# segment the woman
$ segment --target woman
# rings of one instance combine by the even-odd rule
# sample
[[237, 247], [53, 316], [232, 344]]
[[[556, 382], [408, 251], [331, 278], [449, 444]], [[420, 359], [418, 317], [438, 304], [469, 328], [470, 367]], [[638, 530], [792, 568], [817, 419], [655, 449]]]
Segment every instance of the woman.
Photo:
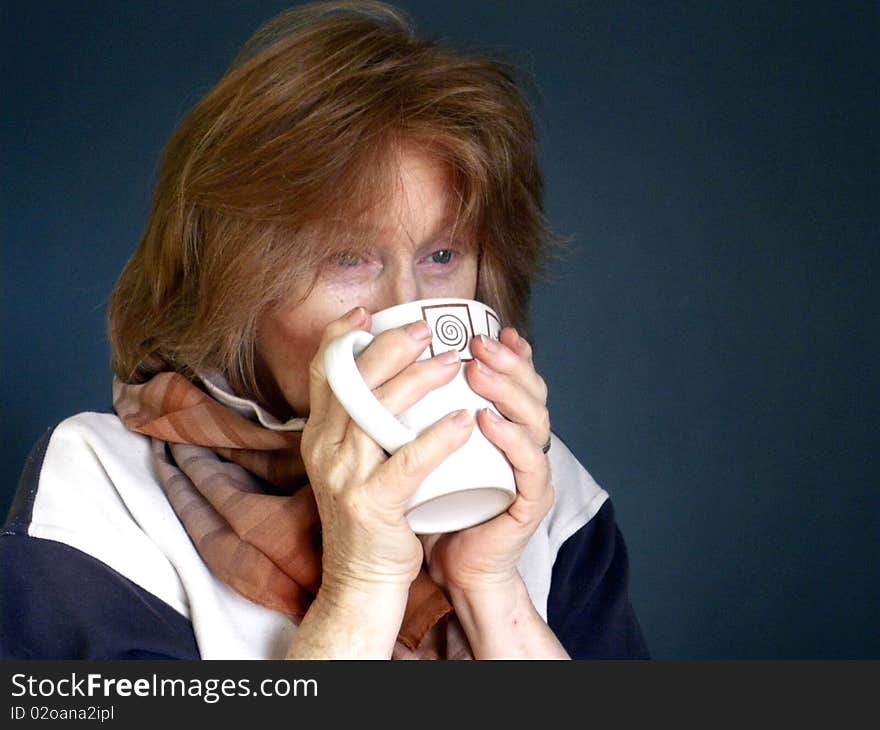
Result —
[[[543, 223], [534, 129], [511, 68], [418, 39], [399, 12], [382, 3], [327, 3], [296, 8], [259, 30], [224, 77], [182, 124], [167, 147], [145, 237], [117, 283], [109, 313], [113, 354], [115, 414], [79, 413], [46, 435], [30, 458], [3, 537], [3, 654], [12, 657], [96, 658], [373, 657], [378, 658], [643, 657], [648, 654], [628, 599], [626, 552], [607, 497], [550, 430], [545, 389], [523, 335], [530, 283], [550, 235]], [[452, 414], [391, 457], [352, 423], [329, 389], [321, 365], [325, 346], [352, 328], [369, 328], [371, 313], [406, 301], [439, 296], [481, 299], [508, 323], [498, 341], [477, 341], [467, 375], [471, 388], [495, 403], [503, 416]], [[407, 524], [402, 505], [424, 476], [466, 440], [476, 427], [505, 453], [516, 471], [517, 497], [507, 512], [483, 524], [451, 534], [416, 537]], [[398, 413], [453, 377], [461, 364], [442, 357], [416, 362], [431, 334], [421, 325], [384, 332], [359, 358], [359, 368], [383, 404]]]

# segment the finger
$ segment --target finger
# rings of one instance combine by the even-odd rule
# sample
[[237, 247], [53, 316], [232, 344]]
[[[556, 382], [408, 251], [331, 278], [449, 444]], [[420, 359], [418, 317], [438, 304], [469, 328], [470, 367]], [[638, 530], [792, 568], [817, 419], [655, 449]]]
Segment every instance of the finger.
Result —
[[317, 351], [310, 363], [309, 376], [309, 418], [313, 426], [324, 422], [327, 417], [328, 410], [334, 402], [339, 406], [327, 380], [324, 368], [324, 354], [330, 343], [335, 339], [355, 329], [369, 327], [370, 316], [363, 307], [357, 307], [339, 319], [332, 322], [326, 327]]
[[[456, 376], [461, 364], [457, 352], [447, 352], [430, 359], [413, 363], [396, 376], [373, 392], [389, 412], [398, 416], [419, 401], [432, 390], [447, 384]], [[375, 448], [385, 453], [354, 421], [350, 421], [344, 440], [350, 440], [355, 453], [362, 456], [373, 456]]]
[[533, 351], [529, 342], [519, 334], [517, 330], [511, 327], [506, 327], [501, 332], [499, 336], [499, 340], [515, 353], [530, 363], [533, 363]]
[[[378, 400], [391, 413], [398, 416], [423, 398], [433, 390], [449, 383], [456, 375], [462, 366], [457, 352], [445, 352], [427, 360], [420, 360], [411, 364], [400, 373], [373, 392]], [[350, 442], [355, 455], [368, 463], [375, 463], [377, 449], [382, 455], [386, 455], [385, 451], [361, 428], [353, 421], [349, 421], [344, 440]]]
[[444, 459], [466, 443], [474, 428], [474, 420], [468, 411], [461, 410], [451, 413], [421, 435], [414, 441], [403, 447], [392, 456], [376, 471], [375, 476], [365, 485], [375, 500], [384, 504], [390, 508], [402, 508], [423, 481]]
[[501, 418], [489, 409], [483, 409], [478, 416], [478, 423], [484, 435], [504, 453], [513, 467], [517, 489], [517, 497], [507, 512], [522, 525], [533, 524], [545, 516], [553, 504], [553, 492], [550, 482], [549, 462], [545, 455], [532, 441], [528, 432], [524, 427]]
[[[372, 390], [396, 376], [424, 352], [430, 342], [431, 332], [426, 323], [420, 320], [405, 326], [388, 330], [378, 335], [356, 359], [357, 366], [367, 386]], [[335, 423], [344, 422], [348, 417], [338, 399], [334, 398], [327, 403], [326, 419]]]
[[357, 358], [358, 367], [368, 387], [374, 389], [390, 379], [416, 360], [427, 348], [431, 340], [431, 330], [425, 322], [420, 320], [404, 326], [388, 330], [379, 334], [371, 344]]
[[535, 371], [531, 360], [530, 349], [521, 345], [526, 342], [520, 337], [516, 346], [523, 354], [515, 351], [502, 342], [482, 335], [473, 339], [471, 348], [476, 360], [486, 364], [490, 368], [495, 371], [509, 376], [522, 384], [535, 399], [546, 402], [547, 390], [545, 382]]
[[466, 376], [469, 384], [475, 392], [493, 403], [500, 412], [508, 419], [527, 428], [535, 444], [541, 446], [549, 440], [551, 428], [549, 414], [544, 400], [539, 400], [512, 378], [495, 371], [477, 359], [467, 367]]
[[376, 396], [390, 412], [398, 415], [412, 406], [432, 391], [451, 382], [461, 368], [461, 362], [458, 351], [449, 351], [429, 359], [412, 363], [401, 372], [374, 391]]

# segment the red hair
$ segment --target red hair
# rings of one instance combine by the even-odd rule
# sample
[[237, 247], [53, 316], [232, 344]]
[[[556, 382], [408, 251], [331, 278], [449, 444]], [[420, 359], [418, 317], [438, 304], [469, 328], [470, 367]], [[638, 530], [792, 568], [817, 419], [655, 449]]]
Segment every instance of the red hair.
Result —
[[159, 369], [173, 368], [188, 375], [201, 368], [219, 368], [239, 394], [262, 400], [254, 372], [256, 323], [261, 313], [284, 299], [294, 286], [313, 280], [326, 257], [352, 247], [345, 226], [386, 195], [397, 148], [404, 142], [424, 147], [447, 167], [458, 207], [456, 229], [479, 247], [478, 298], [496, 309], [508, 325], [525, 327], [531, 283], [546, 245], [555, 239], [544, 222], [534, 123], [512, 63], [459, 51], [416, 35], [405, 14], [379, 2], [312, 3], [287, 12], [262, 27], [246, 44], [227, 73], [183, 121], [165, 149], [151, 213], [142, 242], [120, 276], [108, 309], [114, 373], [125, 382], [144, 382]]

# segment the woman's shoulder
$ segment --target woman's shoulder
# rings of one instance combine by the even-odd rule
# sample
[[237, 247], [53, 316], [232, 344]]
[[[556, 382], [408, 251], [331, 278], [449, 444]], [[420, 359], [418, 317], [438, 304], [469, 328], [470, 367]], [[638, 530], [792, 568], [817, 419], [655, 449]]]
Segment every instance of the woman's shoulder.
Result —
[[7, 520], [7, 532], [49, 532], [53, 530], [76, 531], [76, 525], [93, 523], [98, 519], [111, 523], [120, 521], [127, 524], [131, 516], [125, 505], [124, 494], [134, 486], [149, 493], [158, 487], [150, 465], [149, 439], [126, 429], [114, 413], [82, 412], [65, 419], [45, 432], [32, 449], [23, 467], [14, 503]]
[[127, 430], [114, 412], [86, 411], [68, 417], [46, 430], [34, 445], [26, 460], [19, 485], [28, 479], [38, 482], [45, 476], [50, 475], [55, 468], [61, 467], [72, 474], [92, 468], [97, 464], [113, 459], [114, 453], [132, 466], [147, 461], [149, 456], [149, 437]]
[[551, 434], [551, 445], [548, 455], [551, 471], [551, 479], [554, 490], [555, 499], [553, 508], [545, 519], [545, 526], [554, 553], [565, 540], [596, 516], [609, 495], [593, 478], [558, 435]]
[[[204, 658], [279, 658], [289, 642], [292, 624], [286, 616], [248, 601], [215, 577], [201, 558], [166, 497], [153, 467], [152, 438], [128, 430], [114, 413], [86, 412], [69, 417], [45, 433], [34, 448], [22, 474], [18, 494], [1, 535], [0, 557], [15, 555], [16, 565], [2, 565], [5, 572], [13, 571], [19, 581], [33, 579], [32, 565], [44, 556], [68, 561], [59, 567], [57, 580], [72, 583], [94, 579], [96, 570], [112, 583], [123, 585], [108, 573], [112, 572], [129, 581], [127, 588], [138, 605], [152, 606], [150, 595], [191, 624], [198, 637], [198, 651]], [[154, 627], [145, 627], [142, 634], [151, 638], [163, 633]], [[180, 622], [171, 621], [177, 628], [168, 636], [180, 636]], [[2, 579], [0, 575], [0, 609], [3, 603]], [[164, 609], [155, 616], [169, 616]], [[75, 560], [77, 569], [67, 569]]]
[[140, 449], [146, 455], [149, 451], [150, 438], [126, 428], [116, 413], [112, 411], [85, 411], [73, 415], [61, 421], [45, 433], [43, 438], [64, 444], [66, 448], [89, 447], [95, 444], [109, 446], [122, 446], [126, 451]]
[[21, 537], [61, 543], [103, 563], [135, 583], [145, 588], [182, 613], [187, 613], [187, 603], [174, 568], [159, 545], [163, 530], [171, 537], [180, 527], [152, 469], [149, 437], [128, 431], [114, 413], [82, 412], [67, 418], [45, 432], [33, 448], [23, 468], [16, 495], [2, 532], [5, 538]]
[[99, 503], [107, 507], [119, 499], [118, 483], [133, 480], [152, 482], [149, 467], [149, 439], [126, 429], [115, 413], [83, 412], [67, 418], [47, 430], [33, 447], [22, 469], [15, 500], [6, 527], [18, 532], [39, 520], [69, 522], [86, 506], [93, 508]]

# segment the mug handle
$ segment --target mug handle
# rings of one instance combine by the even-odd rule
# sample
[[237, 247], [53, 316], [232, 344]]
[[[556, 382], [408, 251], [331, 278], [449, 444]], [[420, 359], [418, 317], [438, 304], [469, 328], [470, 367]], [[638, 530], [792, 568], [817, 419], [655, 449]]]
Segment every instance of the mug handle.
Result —
[[324, 368], [328, 383], [339, 401], [355, 422], [388, 453], [392, 454], [415, 439], [417, 435], [405, 426], [389, 411], [379, 401], [365, 382], [354, 360], [375, 338], [372, 334], [363, 330], [354, 330], [330, 342], [324, 354]]

